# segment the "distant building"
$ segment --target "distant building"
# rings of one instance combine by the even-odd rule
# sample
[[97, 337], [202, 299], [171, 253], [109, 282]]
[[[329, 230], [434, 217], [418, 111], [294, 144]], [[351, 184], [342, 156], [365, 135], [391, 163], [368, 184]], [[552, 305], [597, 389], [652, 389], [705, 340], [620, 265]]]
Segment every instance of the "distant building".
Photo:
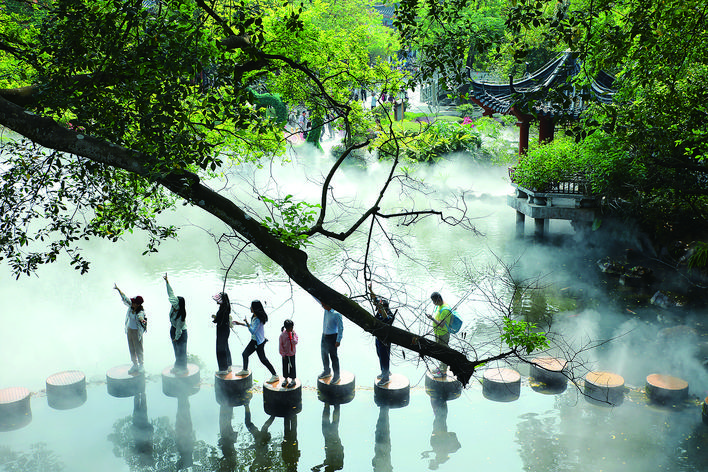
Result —
[[372, 8], [382, 15], [382, 21], [383, 25], [389, 27], [393, 28], [393, 21], [395, 17], [395, 10], [399, 3], [395, 3], [388, 5], [374, 5]]

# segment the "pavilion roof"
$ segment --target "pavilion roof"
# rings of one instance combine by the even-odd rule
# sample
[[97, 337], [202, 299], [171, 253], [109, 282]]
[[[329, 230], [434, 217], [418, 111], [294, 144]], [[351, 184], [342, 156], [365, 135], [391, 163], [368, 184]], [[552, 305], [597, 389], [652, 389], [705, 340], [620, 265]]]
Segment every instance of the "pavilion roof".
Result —
[[[536, 101], [533, 105], [533, 111], [539, 115], [551, 117], [566, 116], [577, 118], [587, 105], [583, 97], [575, 87], [566, 94], [567, 99], [564, 104], [559, 103], [543, 98], [552, 87], [567, 83], [569, 78], [579, 73], [580, 65], [570, 52], [565, 52], [532, 74], [516, 82], [510, 82], [505, 84], [471, 80], [470, 94], [484, 107], [496, 113], [509, 114], [513, 106], [529, 100], [533, 97]], [[589, 88], [590, 95], [595, 99], [603, 103], [610, 103], [616, 91], [612, 87], [615, 78], [602, 70], [592, 82]]]

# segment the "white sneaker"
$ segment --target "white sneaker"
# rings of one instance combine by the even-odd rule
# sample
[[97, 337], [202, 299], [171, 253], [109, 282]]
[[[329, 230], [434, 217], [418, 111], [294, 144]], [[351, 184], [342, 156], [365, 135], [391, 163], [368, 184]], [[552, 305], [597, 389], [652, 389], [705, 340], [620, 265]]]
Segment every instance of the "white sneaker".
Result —
[[225, 375], [230, 371], [226, 370], [220, 370], [216, 372], [216, 375]]
[[277, 375], [272, 375], [271, 378], [265, 383], [274, 383], [279, 381], [279, 376]]
[[245, 376], [249, 374], [249, 371], [247, 370], [242, 370], [236, 373], [235, 374], [235, 375], [240, 376]]

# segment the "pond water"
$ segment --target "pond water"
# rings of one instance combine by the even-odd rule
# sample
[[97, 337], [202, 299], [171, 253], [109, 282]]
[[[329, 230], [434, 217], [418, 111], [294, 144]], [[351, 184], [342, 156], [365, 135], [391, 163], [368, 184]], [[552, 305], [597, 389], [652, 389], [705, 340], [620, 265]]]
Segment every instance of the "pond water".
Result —
[[[84, 245], [93, 263], [89, 275], [81, 276], [61, 264], [41, 268], [37, 277], [14, 280], [5, 268], [1, 285], [0, 388], [19, 386], [31, 389], [32, 422], [17, 430], [0, 432], [0, 471], [174, 470], [189, 467], [193, 470], [456, 470], [474, 468], [513, 471], [587, 471], [704, 470], [708, 464], [708, 435], [701, 419], [701, 401], [708, 393], [708, 376], [693, 347], [679, 339], [671, 345], [656, 342], [661, 328], [654, 308], [628, 307], [607, 297], [608, 288], [593, 268], [605, 249], [604, 243], [580, 240], [567, 223], [552, 222], [547, 245], [514, 237], [515, 215], [504, 203], [509, 189], [504, 169], [454, 161], [419, 170], [441, 195], [449, 188], [465, 187], [470, 192], [465, 201], [482, 236], [457, 228], [448, 229], [429, 218], [410, 231], [387, 221], [389, 229], [409, 231], [397, 254], [391, 246], [379, 243], [371, 257], [378, 291], [400, 309], [397, 321], [423, 333], [418, 314], [430, 310], [429, 293], [437, 289], [464, 316], [470, 343], [485, 336], [493, 313], [477, 294], [470, 295], [470, 272], [517, 260], [518, 270], [529, 276], [543, 275], [555, 294], [572, 294], [570, 307], [550, 296], [555, 331], [565, 336], [569, 352], [576, 352], [579, 379], [588, 370], [608, 370], [623, 376], [628, 387], [623, 404], [613, 407], [589, 403], [572, 383], [565, 390], [552, 392], [529, 380], [526, 364], [513, 365], [522, 375], [521, 395], [514, 402], [496, 402], [483, 397], [479, 372], [459, 397], [445, 402], [429, 396], [424, 388], [425, 362], [394, 348], [392, 371], [405, 375], [412, 385], [409, 404], [399, 408], [378, 407], [374, 401], [373, 383], [379, 370], [372, 337], [346, 320], [340, 354], [342, 368], [357, 375], [354, 400], [338, 406], [323, 404], [316, 392], [316, 376], [321, 370], [319, 351], [322, 311], [317, 302], [287, 280], [278, 267], [256, 253], [245, 253], [231, 268], [226, 284], [238, 320], [247, 315], [251, 299], [263, 299], [271, 320], [266, 326], [266, 354], [279, 372], [280, 362], [275, 343], [284, 319], [293, 318], [298, 335], [297, 370], [303, 385], [302, 411], [293, 419], [271, 418], [265, 413], [260, 385], [270, 375], [254, 356], [250, 361], [255, 384], [249, 405], [225, 409], [216, 402], [214, 390], [215, 335], [210, 316], [217, 310], [210, 296], [220, 291], [230, 259], [218, 251], [213, 238], [225, 230], [197, 209], [183, 207], [164, 218], [184, 227], [179, 240], [164, 242], [158, 254], [142, 257], [144, 237], [138, 233], [117, 244], [89, 241]], [[105, 371], [129, 361], [123, 326], [125, 310], [112, 286], [115, 282], [128, 296], [143, 295], [150, 322], [145, 342], [146, 391], [133, 398], [113, 398], [106, 392]], [[162, 394], [160, 372], [174, 361], [169, 335], [168, 304], [162, 277], [166, 272], [176, 293], [187, 299], [188, 353], [202, 367], [199, 392], [179, 400]], [[358, 234], [345, 247], [315, 243], [309, 267], [333, 286], [355, 296], [365, 292], [357, 261], [366, 235]], [[86, 403], [69, 411], [49, 408], [44, 391], [46, 377], [65, 370], [84, 371], [89, 382]], [[644, 377], [656, 372], [680, 376], [690, 382], [690, 398], [678, 405], [658, 406], [649, 403], [644, 392]], [[334, 188], [358, 202], [369, 198], [386, 169], [380, 164], [366, 169], [348, 167], [335, 179]], [[287, 188], [293, 173], [304, 172], [294, 163], [272, 169], [261, 181], [257, 170], [242, 179], [260, 186], [271, 185], [309, 201], [318, 201], [316, 188]], [[235, 365], [240, 363], [240, 352], [249, 338], [244, 328], [229, 338]], [[327, 158], [310, 158], [308, 170], [327, 169]], [[613, 337], [613, 341], [590, 350], [582, 348]], [[697, 320], [706, 313], [688, 313], [686, 319]], [[400, 194], [386, 205], [395, 208]], [[237, 186], [231, 192], [244, 199]]]

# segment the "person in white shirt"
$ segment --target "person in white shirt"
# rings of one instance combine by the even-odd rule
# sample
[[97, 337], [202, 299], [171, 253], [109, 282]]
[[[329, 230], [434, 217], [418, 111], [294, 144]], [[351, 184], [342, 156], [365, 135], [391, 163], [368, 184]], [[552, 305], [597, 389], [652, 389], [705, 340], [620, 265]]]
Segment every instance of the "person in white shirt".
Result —
[[147, 328], [147, 318], [143, 306], [143, 297], [139, 295], [129, 299], [114, 283], [114, 289], [118, 291], [124, 304], [128, 307], [125, 320], [125, 330], [127, 338], [132, 365], [128, 372], [130, 374], [144, 373], [143, 339], [143, 335]]

